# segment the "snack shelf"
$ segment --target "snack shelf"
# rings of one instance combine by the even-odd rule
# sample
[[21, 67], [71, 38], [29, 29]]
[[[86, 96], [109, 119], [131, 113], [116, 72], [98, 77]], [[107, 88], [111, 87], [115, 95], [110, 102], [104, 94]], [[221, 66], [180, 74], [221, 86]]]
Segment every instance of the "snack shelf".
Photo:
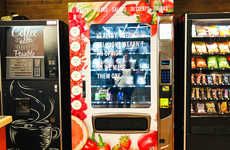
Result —
[[200, 88], [204, 87], [207, 88], [205, 87], [216, 88], [226, 88], [230, 87], [230, 84], [215, 84], [211, 85], [207, 84], [192, 84], [192, 87], [199, 87]]
[[212, 98], [208, 99], [195, 98], [191, 98], [191, 102], [193, 103], [204, 102], [220, 102], [229, 101], [230, 103], [230, 98], [221, 98], [223, 99], [219, 98], [215, 98], [217, 99]]
[[204, 73], [207, 72], [207, 73], [210, 72], [216, 72], [225, 73], [229, 73], [230, 72], [230, 68], [194, 68], [190, 70], [195, 73], [204, 72]]
[[216, 56], [230, 56], [230, 53], [212, 53], [214, 54], [203, 53], [197, 54], [199, 53], [192, 53], [192, 56], [195, 57], [203, 57]]
[[195, 43], [195, 41], [210, 42], [220, 42], [229, 41], [230, 39], [230, 37], [192, 37], [192, 41], [194, 41]]
[[218, 113], [191, 113], [191, 118], [195, 118], [199, 117], [203, 118], [208, 117], [213, 118], [226, 117], [230, 117], [230, 113], [226, 113], [222, 114]]

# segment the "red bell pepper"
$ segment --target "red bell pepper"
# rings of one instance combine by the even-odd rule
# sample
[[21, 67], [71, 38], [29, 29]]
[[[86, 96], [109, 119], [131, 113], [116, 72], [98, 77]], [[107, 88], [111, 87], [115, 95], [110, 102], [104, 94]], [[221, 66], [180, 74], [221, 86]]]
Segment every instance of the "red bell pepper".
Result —
[[88, 139], [86, 143], [82, 149], [83, 150], [97, 150], [98, 146], [97, 148], [97, 142], [95, 140], [95, 133], [93, 133], [91, 138]]
[[150, 150], [152, 148], [157, 146], [158, 136], [158, 135], [157, 131], [153, 131], [153, 132], [146, 134], [143, 136], [138, 140], [138, 144], [139, 150]]
[[99, 141], [98, 145], [97, 150], [111, 150], [111, 148], [109, 144], [105, 143], [104, 142], [102, 137], [99, 133], [98, 138], [99, 136]]

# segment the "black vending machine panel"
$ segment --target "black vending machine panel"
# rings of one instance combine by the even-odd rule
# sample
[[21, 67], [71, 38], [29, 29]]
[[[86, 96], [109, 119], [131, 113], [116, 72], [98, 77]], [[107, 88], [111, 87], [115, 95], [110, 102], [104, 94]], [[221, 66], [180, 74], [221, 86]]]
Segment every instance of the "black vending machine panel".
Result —
[[3, 115], [9, 115], [13, 116], [13, 121], [7, 128], [7, 150], [56, 150], [71, 149], [71, 145], [70, 141], [71, 133], [70, 112], [69, 83], [68, 79], [69, 75], [68, 46], [68, 31], [65, 24], [57, 20], [50, 20], [48, 21], [22, 21], [0, 22], [0, 30], [1, 70], [1, 111]]

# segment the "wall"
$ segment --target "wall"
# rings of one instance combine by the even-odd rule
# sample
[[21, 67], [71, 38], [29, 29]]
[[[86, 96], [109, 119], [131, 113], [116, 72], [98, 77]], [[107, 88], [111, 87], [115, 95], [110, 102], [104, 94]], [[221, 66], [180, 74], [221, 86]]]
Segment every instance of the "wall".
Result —
[[[7, 13], [9, 14], [12, 12], [17, 12], [23, 15], [25, 15], [32, 19], [59, 19], [63, 20], [67, 22], [67, 5], [68, 1], [74, 1], [76, 2], [78, 0], [6, 0], [7, 2]], [[176, 15], [181, 15], [185, 12], [209, 12], [226, 11], [230, 11], [230, 4], [229, 0], [174, 0], [175, 2], [175, 11]], [[83, 0], [86, 1], [88, 0]], [[1, 8], [1, 3], [0, 6]]]
[[0, 0], [0, 17], [5, 15], [6, 11], [6, 7], [5, 2], [7, 1], [3, 0]]
[[31, 19], [58, 19], [63, 20], [67, 22], [67, 15], [68, 17], [67, 10], [67, 6], [68, 0], [5, 0], [7, 1], [6, 5], [7, 9], [7, 13], [9, 14], [12, 12], [16, 12], [22, 15], [24, 15], [30, 18]]

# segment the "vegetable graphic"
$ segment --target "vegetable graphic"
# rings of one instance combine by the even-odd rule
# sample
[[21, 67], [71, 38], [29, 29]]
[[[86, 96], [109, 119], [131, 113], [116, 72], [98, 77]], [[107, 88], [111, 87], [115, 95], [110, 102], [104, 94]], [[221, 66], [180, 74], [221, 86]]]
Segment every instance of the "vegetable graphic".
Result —
[[120, 146], [122, 149], [123, 150], [129, 150], [131, 145], [131, 139], [127, 136], [121, 136], [119, 140], [120, 142]]
[[123, 12], [125, 14], [129, 16], [131, 16], [135, 14], [136, 12], [136, 4], [127, 4], [124, 9]]
[[104, 142], [102, 137], [99, 133], [98, 137], [99, 137], [98, 149], [96, 150], [111, 150], [111, 148], [109, 144], [105, 143]]
[[158, 135], [157, 131], [154, 131], [152, 132], [144, 135], [138, 140], [138, 144], [139, 150], [151, 150], [149, 149], [157, 146], [157, 144]]
[[103, 11], [94, 19], [94, 23], [97, 24], [102, 24], [107, 22], [117, 11], [124, 3], [124, 1], [113, 1], [115, 2], [110, 2], [108, 6], [104, 8], [102, 10], [104, 9], [104, 11]]
[[149, 8], [149, 4], [144, 0], [140, 0], [138, 4], [137, 5], [136, 10], [136, 14], [140, 15], [147, 12]]
[[139, 20], [141, 23], [145, 23], [150, 24], [152, 21], [152, 15], [146, 12], [145, 12], [141, 14], [140, 13]]
[[83, 150], [97, 150], [97, 142], [95, 140], [95, 133], [93, 133], [91, 138], [88, 139], [86, 143], [82, 149]]

